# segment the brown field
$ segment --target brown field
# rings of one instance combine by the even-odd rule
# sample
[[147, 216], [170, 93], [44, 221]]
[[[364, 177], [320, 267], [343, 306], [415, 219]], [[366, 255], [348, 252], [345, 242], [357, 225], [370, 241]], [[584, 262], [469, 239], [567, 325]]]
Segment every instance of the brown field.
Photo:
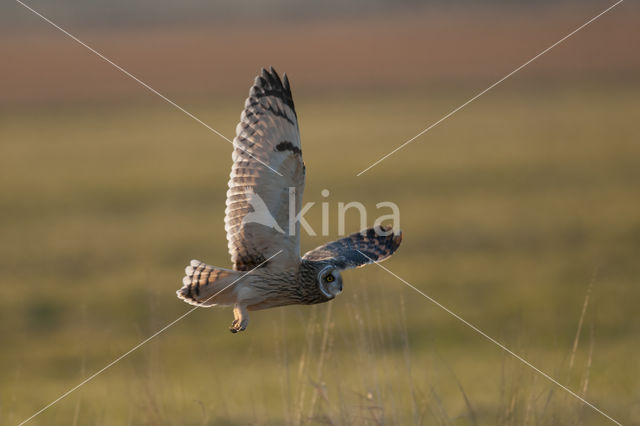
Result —
[[[193, 28], [180, 27], [114, 31], [66, 28], [72, 33], [164, 94], [197, 97], [232, 91], [244, 92], [257, 67], [272, 65], [294, 77], [299, 90], [344, 90], [461, 84], [471, 81], [475, 87], [484, 87], [511, 71], [604, 9], [591, 4], [587, 7], [551, 7], [544, 10], [482, 11], [474, 9], [443, 13], [427, 10], [415, 12], [327, 21], [277, 22], [238, 22]], [[69, 38], [43, 22], [38, 33], [7, 33], [0, 38], [0, 57], [5, 58], [0, 73], [0, 105], [45, 101], [104, 100], [144, 96], [145, 90]], [[526, 68], [518, 77], [519, 82], [540, 79], [594, 79], [604, 75], [619, 79], [633, 79], [640, 70], [638, 15], [634, 6], [625, 4], [624, 8], [603, 18]]]

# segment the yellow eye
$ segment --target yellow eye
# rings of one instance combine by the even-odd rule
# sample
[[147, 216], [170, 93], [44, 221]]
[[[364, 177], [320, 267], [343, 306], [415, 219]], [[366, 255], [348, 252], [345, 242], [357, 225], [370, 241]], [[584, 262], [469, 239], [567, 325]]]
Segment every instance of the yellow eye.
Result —
[[333, 282], [335, 278], [334, 277], [333, 275], [329, 275], [325, 278], [327, 282]]

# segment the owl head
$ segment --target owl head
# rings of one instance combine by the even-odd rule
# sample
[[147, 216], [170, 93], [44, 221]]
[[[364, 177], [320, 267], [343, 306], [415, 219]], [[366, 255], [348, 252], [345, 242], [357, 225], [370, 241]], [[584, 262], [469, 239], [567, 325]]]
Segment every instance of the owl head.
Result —
[[318, 289], [329, 299], [332, 299], [342, 292], [342, 279], [339, 270], [335, 266], [329, 265], [321, 269], [317, 276]]

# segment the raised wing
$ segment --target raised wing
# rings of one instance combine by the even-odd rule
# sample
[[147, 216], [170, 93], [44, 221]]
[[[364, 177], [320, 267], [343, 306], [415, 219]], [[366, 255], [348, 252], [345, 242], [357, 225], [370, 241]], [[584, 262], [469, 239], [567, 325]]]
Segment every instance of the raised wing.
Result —
[[371, 228], [365, 231], [356, 233], [316, 248], [306, 253], [303, 257], [304, 260], [319, 261], [326, 261], [341, 269], [345, 269], [356, 268], [370, 263], [383, 261], [392, 255], [398, 248], [402, 240], [402, 235], [399, 230], [397, 234], [392, 231], [391, 227], [379, 227], [377, 228]]
[[257, 77], [248, 97], [234, 138], [233, 164], [228, 185], [225, 222], [229, 252], [235, 270], [244, 271], [250, 270], [281, 250], [282, 252], [265, 266], [273, 268], [287, 268], [300, 262], [299, 243], [299, 224], [297, 220], [290, 230], [289, 217], [289, 191], [293, 188], [295, 200], [292, 211], [294, 219], [300, 211], [305, 179], [305, 167], [302, 156], [297, 118], [287, 76], [282, 81], [272, 67], [268, 72], [263, 69], [261, 75]]

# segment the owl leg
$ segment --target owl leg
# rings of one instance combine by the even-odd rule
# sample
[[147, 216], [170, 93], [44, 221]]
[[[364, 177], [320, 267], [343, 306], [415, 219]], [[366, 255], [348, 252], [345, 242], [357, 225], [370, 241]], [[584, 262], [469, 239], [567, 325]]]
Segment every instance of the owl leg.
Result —
[[248, 312], [246, 306], [236, 303], [233, 308], [234, 318], [230, 330], [233, 334], [245, 330], [248, 324], [249, 317], [248, 316]]

